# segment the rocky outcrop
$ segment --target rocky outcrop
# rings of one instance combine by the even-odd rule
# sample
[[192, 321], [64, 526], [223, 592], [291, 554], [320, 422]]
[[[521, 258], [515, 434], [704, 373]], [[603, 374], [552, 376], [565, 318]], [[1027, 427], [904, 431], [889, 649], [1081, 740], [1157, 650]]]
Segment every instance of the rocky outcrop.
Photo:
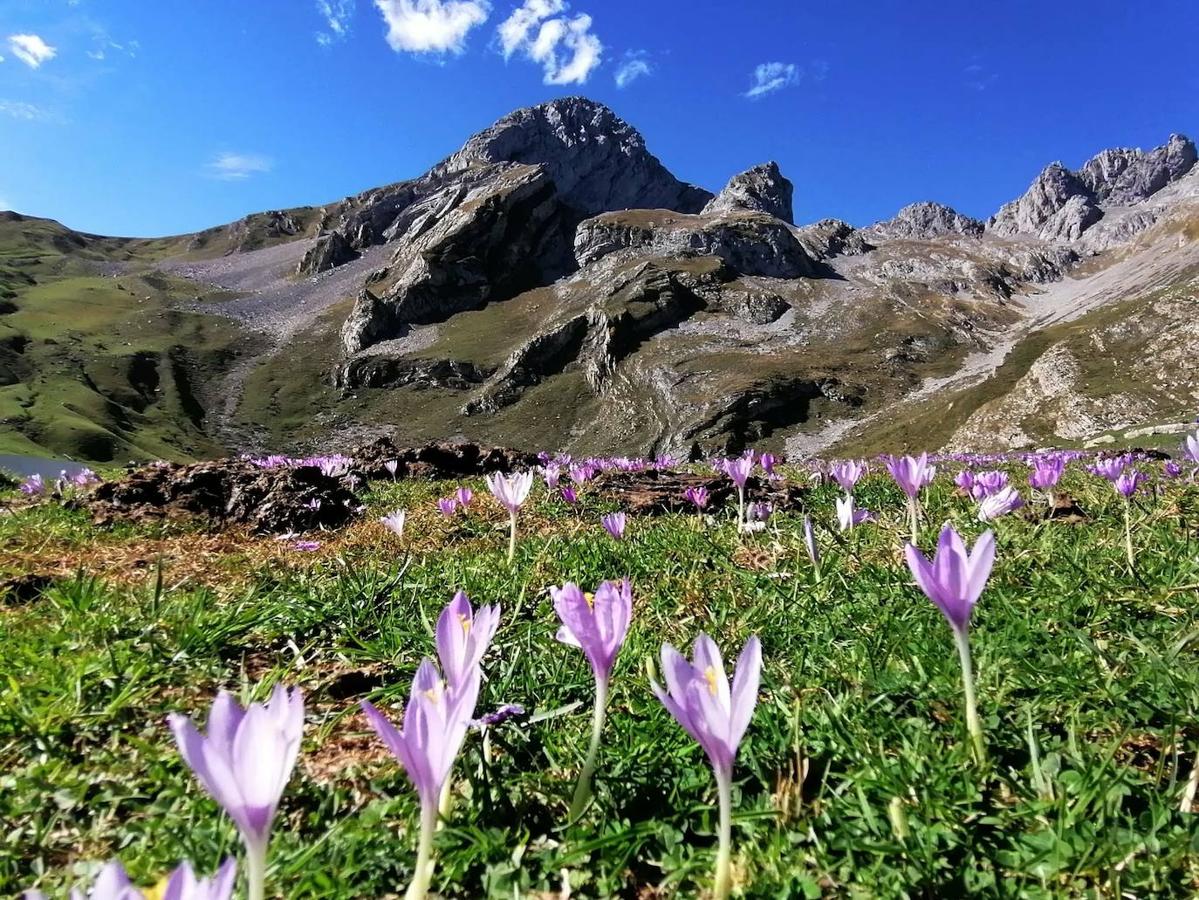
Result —
[[1024, 194], [1016, 200], [1004, 205], [988, 224], [989, 229], [1000, 235], [1039, 235], [1042, 226], [1061, 210], [1074, 197], [1089, 198], [1090, 194], [1086, 186], [1078, 177], [1059, 162], [1054, 162], [1043, 170]]
[[1167, 185], [1186, 175], [1195, 165], [1198, 158], [1195, 144], [1184, 135], [1172, 134], [1166, 144], [1146, 153], [1138, 149], [1117, 149], [1103, 151], [1084, 164], [1077, 174], [1098, 201], [1116, 205], [1128, 205], [1145, 200]]
[[857, 256], [868, 252], [875, 247], [867, 240], [866, 233], [841, 220], [830, 218], [796, 229], [795, 233], [801, 245], [815, 259], [824, 260], [839, 256]]
[[442, 205], [411, 224], [406, 241], [398, 248], [388, 267], [372, 276], [343, 327], [342, 336], [346, 352], [351, 355], [384, 338], [396, 336], [407, 325], [442, 321], [457, 312], [478, 308], [490, 300], [507, 297], [560, 275], [569, 258], [566, 226], [554, 183], [541, 166], [506, 166], [473, 189], [455, 186], [444, 190]]
[[929, 240], [944, 236], [958, 236], [981, 237], [985, 227], [983, 222], [962, 214], [943, 204], [932, 202], [918, 202], [902, 208], [892, 219], [877, 223], [865, 231], [869, 236], [878, 239], [900, 239]]
[[733, 177], [722, 191], [707, 204], [701, 212], [706, 215], [742, 210], [763, 213], [780, 219], [789, 224], [794, 224], [793, 213], [793, 183], [783, 176], [776, 162], [770, 161]]
[[1089, 160], [1075, 173], [1054, 162], [1041, 173], [1022, 197], [1004, 206], [988, 223], [988, 228], [997, 234], [1035, 236], [1046, 241], [1077, 241], [1090, 228], [1103, 219], [1107, 208], [1132, 205], [1145, 201], [1164, 188], [1187, 175], [1196, 166], [1197, 154], [1195, 144], [1184, 136], [1174, 134], [1166, 144], [1146, 153], [1138, 149], [1116, 149], [1104, 151]]
[[359, 388], [394, 388], [410, 386], [456, 390], [469, 390], [483, 383], [491, 373], [471, 363], [439, 359], [415, 359], [385, 354], [376, 354], [351, 358], [339, 366], [334, 375], [334, 385], [346, 393]]
[[776, 218], [756, 213], [738, 212], [714, 215], [688, 216], [661, 210], [632, 210], [605, 214], [581, 222], [575, 233], [574, 253], [578, 266], [585, 267], [609, 255], [653, 257], [715, 256], [741, 274], [780, 278], [794, 278], [817, 275], [817, 268], [789, 226]]
[[305, 253], [297, 267], [297, 274], [304, 276], [316, 275], [358, 258], [359, 254], [340, 232], [334, 231], [320, 235], [309, 249]]

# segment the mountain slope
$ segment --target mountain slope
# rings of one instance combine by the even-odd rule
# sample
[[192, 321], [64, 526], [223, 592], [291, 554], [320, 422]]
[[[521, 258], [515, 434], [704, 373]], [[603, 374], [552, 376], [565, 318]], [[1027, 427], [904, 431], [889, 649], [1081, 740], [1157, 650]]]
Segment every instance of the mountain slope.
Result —
[[[1076, 171], [1054, 164], [985, 224], [934, 202], [913, 203], [891, 219], [862, 229], [834, 220], [792, 225], [792, 185], [772, 162], [736, 175], [717, 196], [674, 179], [630, 125], [598, 103], [569, 97], [506, 116], [427, 173], [326, 206], [264, 213], [204, 233], [152, 242], [94, 238], [37, 220], [0, 220], [0, 278], [13, 309], [0, 315], [2, 446], [112, 458], [189, 455], [353, 441], [386, 432], [411, 442], [453, 437], [591, 452], [699, 454], [761, 444], [797, 454], [870, 448], [885, 434], [889, 445], [999, 447], [1116, 437], [1147, 423], [1191, 419], [1199, 342], [1193, 326], [1199, 255], [1199, 172], [1193, 143], [1177, 134], [1157, 150], [1105, 150]], [[57, 316], [86, 310], [72, 328], [39, 323], [39, 310]]]

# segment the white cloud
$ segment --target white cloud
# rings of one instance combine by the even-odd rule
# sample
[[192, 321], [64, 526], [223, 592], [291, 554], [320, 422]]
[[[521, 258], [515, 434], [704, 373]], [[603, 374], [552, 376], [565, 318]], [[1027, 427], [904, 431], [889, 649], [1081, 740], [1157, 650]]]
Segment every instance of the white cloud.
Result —
[[386, 39], [395, 52], [433, 53], [463, 53], [466, 38], [470, 31], [486, 21], [491, 11], [490, 0], [374, 0], [375, 5], [381, 13], [388, 28]]
[[10, 52], [19, 60], [31, 68], [35, 69], [56, 56], [57, 52], [56, 48], [47, 44], [40, 36], [33, 34], [12, 34], [7, 39], [7, 45]]
[[623, 89], [639, 78], [652, 74], [653, 68], [644, 51], [627, 51], [615, 74], [615, 82], [618, 88]]
[[37, 121], [47, 119], [49, 115], [41, 108], [31, 103], [9, 100], [0, 98], [0, 114], [5, 116], [24, 121]]
[[344, 40], [349, 34], [351, 21], [356, 11], [356, 0], [316, 0], [317, 11], [325, 21], [327, 30], [316, 33], [316, 41], [322, 46], [328, 46], [337, 41]]
[[501, 49], [506, 59], [518, 51], [532, 61], [543, 65], [545, 84], [560, 85], [586, 82], [592, 72], [602, 62], [603, 44], [590, 30], [593, 22], [591, 16], [583, 13], [569, 19], [565, 14], [570, 6], [564, 0], [526, 0], [498, 28]]
[[244, 180], [256, 174], [263, 174], [271, 172], [274, 165], [273, 160], [268, 157], [255, 154], [221, 153], [205, 166], [208, 175], [219, 180], [232, 181]]
[[744, 96], [748, 98], [755, 99], [799, 83], [800, 77], [800, 72], [796, 64], [776, 62], [759, 64], [755, 69], [753, 75], [754, 83]]

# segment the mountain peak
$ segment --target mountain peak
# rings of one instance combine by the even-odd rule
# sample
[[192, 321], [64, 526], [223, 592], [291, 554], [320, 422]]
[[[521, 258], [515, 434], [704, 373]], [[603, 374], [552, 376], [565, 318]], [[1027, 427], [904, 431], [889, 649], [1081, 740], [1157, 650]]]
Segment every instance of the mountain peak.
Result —
[[628, 208], [660, 208], [689, 213], [698, 212], [712, 196], [708, 191], [680, 182], [648, 150], [642, 135], [605, 105], [582, 97], [567, 97], [516, 110], [470, 138], [461, 149], [436, 167], [431, 174], [446, 178], [478, 164], [514, 163], [544, 166], [561, 196], [581, 213], [588, 216], [610, 210]]

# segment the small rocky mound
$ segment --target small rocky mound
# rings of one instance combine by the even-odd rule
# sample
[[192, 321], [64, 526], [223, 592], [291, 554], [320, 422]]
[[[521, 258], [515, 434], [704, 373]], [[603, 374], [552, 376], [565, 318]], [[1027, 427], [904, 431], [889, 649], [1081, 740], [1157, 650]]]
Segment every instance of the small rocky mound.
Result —
[[[735, 487], [728, 477], [663, 470], [646, 470], [637, 472], [610, 471], [599, 474], [591, 483], [592, 489], [615, 500], [625, 512], [638, 515], [658, 515], [667, 513], [694, 512], [695, 508], [684, 496], [688, 488], [705, 488], [709, 495], [708, 512], [737, 502]], [[746, 484], [747, 502], [770, 502], [774, 511], [798, 511], [804, 508], [804, 489], [781, 481], [773, 482], [753, 477]]]
[[739, 210], [745, 210], [764, 213], [793, 225], [793, 183], [783, 176], [776, 162], [770, 161], [733, 177], [722, 191], [705, 206], [702, 212], [706, 215]]
[[722, 260], [734, 270], [744, 275], [791, 279], [818, 275], [817, 266], [788, 226], [776, 218], [753, 212], [735, 211], [717, 215], [691, 216], [663, 210], [630, 210], [597, 216], [579, 223], [574, 240], [574, 257], [581, 268], [611, 254], [666, 257], [713, 256]]
[[355, 449], [352, 453], [354, 472], [369, 479], [388, 479], [394, 477], [385, 464], [392, 462], [396, 464], [395, 478], [423, 478], [439, 480], [477, 477], [497, 472], [508, 473], [516, 470], [533, 468], [540, 463], [536, 454], [507, 448], [487, 447], [472, 443], [434, 443], [419, 447], [398, 447], [388, 438], [382, 438], [372, 443]]
[[876, 248], [866, 238], [867, 231], [857, 229], [842, 220], [828, 218], [796, 229], [797, 238], [809, 255], [818, 260], [824, 260], [840, 256], [854, 256], [864, 254]]
[[133, 470], [122, 478], [100, 484], [84, 502], [97, 524], [107, 525], [117, 521], [144, 521], [181, 516], [205, 517], [218, 526], [245, 526], [257, 534], [280, 534], [341, 527], [361, 508], [358, 499], [339, 478], [325, 475], [316, 466], [264, 469], [247, 460], [228, 459], [194, 464], [160, 464]]
[[320, 235], [312, 246], [306, 251], [297, 268], [297, 275], [316, 275], [357, 259], [360, 255], [340, 232], [332, 231]]
[[871, 234], [880, 238], [927, 240], [945, 235], [982, 236], [985, 223], [959, 213], [950, 207], [934, 202], [918, 202], [902, 208], [892, 219], [877, 223], [868, 230]]

